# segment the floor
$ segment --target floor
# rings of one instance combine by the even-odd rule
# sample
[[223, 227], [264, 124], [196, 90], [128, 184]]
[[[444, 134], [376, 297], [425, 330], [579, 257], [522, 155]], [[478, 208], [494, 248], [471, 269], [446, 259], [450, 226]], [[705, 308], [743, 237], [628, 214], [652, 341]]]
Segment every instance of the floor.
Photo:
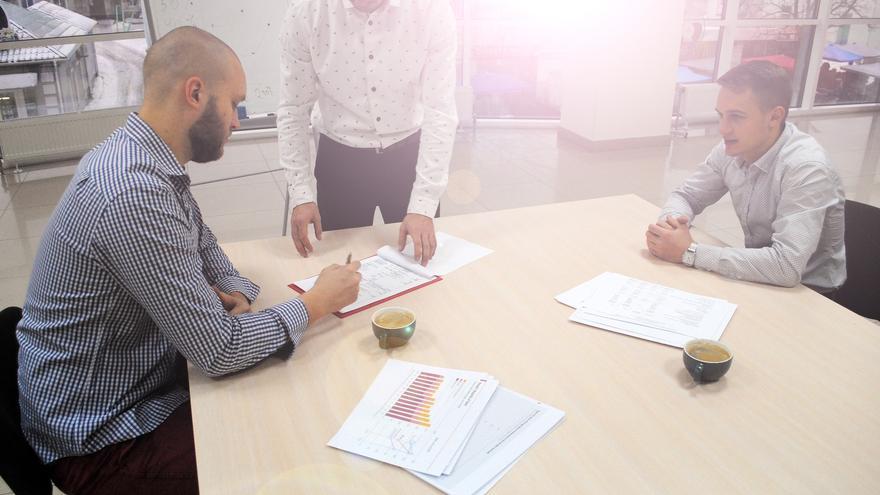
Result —
[[[675, 138], [670, 145], [603, 152], [589, 152], [570, 142], [558, 140], [555, 129], [479, 127], [475, 130], [462, 129], [457, 136], [450, 172], [449, 188], [441, 202], [442, 214], [448, 216], [630, 193], [634, 193], [660, 207], [671, 190], [688, 176], [719, 140], [716, 127], [692, 129], [688, 138]], [[220, 162], [188, 165], [193, 184], [193, 191], [207, 222], [222, 243], [281, 235], [285, 185], [283, 174], [269, 171], [278, 167], [276, 139], [230, 142]], [[25, 168], [23, 172], [0, 177], [0, 307], [22, 304], [39, 239], [52, 212], [69, 181], [77, 163], [73, 162]], [[844, 181], [847, 198], [880, 206], [880, 112], [794, 120], [798, 127], [816, 137], [825, 148]], [[742, 233], [728, 195], [697, 218], [696, 225], [729, 245], [742, 245]], [[262, 172], [245, 178], [209, 182], [219, 179]], [[10, 492], [0, 481], [0, 495]]]

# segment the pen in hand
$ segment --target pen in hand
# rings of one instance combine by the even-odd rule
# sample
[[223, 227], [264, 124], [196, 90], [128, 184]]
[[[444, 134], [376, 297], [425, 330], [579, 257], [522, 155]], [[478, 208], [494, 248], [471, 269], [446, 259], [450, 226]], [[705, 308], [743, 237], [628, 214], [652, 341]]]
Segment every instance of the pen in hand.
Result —
[[351, 259], [352, 255], [350, 251], [347, 257], [345, 264], [347, 265], [351, 263]]

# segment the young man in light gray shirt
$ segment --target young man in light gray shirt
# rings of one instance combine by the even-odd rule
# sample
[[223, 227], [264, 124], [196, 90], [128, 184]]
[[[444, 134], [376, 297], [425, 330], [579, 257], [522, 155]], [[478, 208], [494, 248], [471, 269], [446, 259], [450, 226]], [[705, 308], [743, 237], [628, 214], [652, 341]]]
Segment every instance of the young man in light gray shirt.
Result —
[[[717, 101], [719, 128], [723, 141], [717, 145], [693, 175], [669, 197], [657, 223], [649, 226], [646, 235], [648, 249], [655, 256], [668, 261], [719, 273], [727, 277], [788, 287], [801, 283], [832, 298], [846, 278], [844, 239], [844, 195], [840, 178], [817, 141], [786, 121], [791, 94], [790, 80], [784, 69], [765, 61], [754, 61], [733, 68], [718, 80], [721, 88]], [[688, 229], [691, 219], [729, 192], [745, 235], [745, 248], [721, 247], [694, 243]]]

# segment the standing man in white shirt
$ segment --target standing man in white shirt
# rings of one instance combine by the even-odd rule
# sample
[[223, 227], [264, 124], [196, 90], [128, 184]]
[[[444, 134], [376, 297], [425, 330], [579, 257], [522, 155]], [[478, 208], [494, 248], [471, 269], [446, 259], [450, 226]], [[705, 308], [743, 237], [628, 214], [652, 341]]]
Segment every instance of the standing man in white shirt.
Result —
[[[445, 190], [456, 127], [455, 80], [456, 31], [454, 17], [448, 0], [293, 0], [286, 14], [281, 36], [281, 100], [277, 118], [280, 162], [286, 173], [289, 191], [294, 207], [290, 217], [291, 235], [298, 252], [304, 257], [314, 250], [307, 233], [312, 223], [318, 241], [323, 231], [371, 225], [377, 205], [387, 223], [401, 222], [398, 245], [402, 249], [408, 236], [412, 238], [416, 259], [426, 265], [437, 249], [433, 220], [438, 212], [439, 200]], [[317, 180], [317, 200], [311, 184], [313, 178], [310, 161], [311, 123], [320, 134], [314, 176]]]
[[[721, 87], [716, 103], [722, 140], [689, 179], [671, 194], [657, 223], [649, 226], [646, 235], [647, 247], [653, 255], [664, 260], [719, 273], [728, 277], [789, 287], [801, 283], [833, 299], [846, 278], [844, 239], [844, 195], [840, 178], [817, 141], [786, 121], [792, 90], [788, 74], [781, 68], [767, 61], [753, 61], [733, 68], [717, 81]], [[721, 247], [694, 243], [688, 228], [691, 219], [729, 192], [745, 237], [745, 248]]]

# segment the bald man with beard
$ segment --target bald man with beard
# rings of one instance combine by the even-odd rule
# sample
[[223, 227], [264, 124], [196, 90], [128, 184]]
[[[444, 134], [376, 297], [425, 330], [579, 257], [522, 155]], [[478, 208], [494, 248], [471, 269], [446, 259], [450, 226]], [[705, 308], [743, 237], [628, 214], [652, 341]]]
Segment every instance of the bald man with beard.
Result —
[[43, 234], [17, 333], [19, 344], [19, 386], [23, 433], [50, 471], [54, 483], [66, 493], [189, 494], [198, 492], [185, 362], [211, 377], [243, 370], [270, 356], [290, 356], [310, 323], [355, 301], [360, 279], [357, 262], [325, 268], [313, 289], [302, 296], [258, 312], [250, 310], [260, 288], [236, 271], [203, 221], [184, 166], [188, 161], [207, 162], [220, 158], [231, 131], [239, 126], [235, 110], [246, 94], [245, 76], [237, 56], [224, 42], [199, 29], [184, 26], [169, 33], [153, 45], [144, 60], [144, 105], [119, 129], [83, 158]]

